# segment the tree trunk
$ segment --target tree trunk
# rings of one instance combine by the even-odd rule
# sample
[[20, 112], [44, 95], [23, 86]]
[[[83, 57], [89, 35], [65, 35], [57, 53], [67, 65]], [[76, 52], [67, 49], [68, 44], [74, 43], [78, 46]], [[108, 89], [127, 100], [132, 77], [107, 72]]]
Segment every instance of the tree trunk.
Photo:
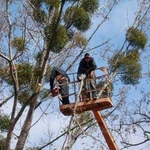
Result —
[[24, 147], [26, 140], [27, 137], [31, 126], [32, 121], [35, 108], [36, 104], [36, 101], [32, 102], [31, 102], [30, 106], [26, 119], [24, 123], [24, 125], [20, 134], [19, 139], [18, 137], [18, 142], [17, 142], [15, 150], [22, 150]]
[[14, 125], [13, 120], [10, 124], [7, 136], [5, 143], [5, 150], [10, 150], [10, 145], [12, 136], [13, 128], [14, 130]]

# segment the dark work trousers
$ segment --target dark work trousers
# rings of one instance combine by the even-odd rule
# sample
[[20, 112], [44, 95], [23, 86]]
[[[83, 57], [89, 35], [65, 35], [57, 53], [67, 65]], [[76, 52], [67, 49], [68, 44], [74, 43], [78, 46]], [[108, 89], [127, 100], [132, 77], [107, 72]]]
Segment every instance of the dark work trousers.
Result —
[[[69, 100], [69, 95], [68, 97], [69, 93], [69, 87], [67, 83], [67, 81], [68, 80], [64, 79], [60, 81], [59, 80], [59, 84], [63, 84], [65, 85], [61, 85], [59, 86], [60, 88], [60, 93], [62, 97], [62, 103], [65, 104], [69, 104], [70, 103]], [[67, 84], [65, 84], [65, 83], [66, 83]]]
[[[84, 85], [85, 91], [93, 90], [96, 89], [96, 83], [95, 79], [91, 79], [89, 80], [85, 80]], [[95, 91], [91, 92], [92, 93], [92, 98], [95, 98], [97, 97], [97, 93], [98, 92]], [[86, 98], [89, 99], [91, 98], [90, 95], [90, 92], [87, 92], [86, 93]]]

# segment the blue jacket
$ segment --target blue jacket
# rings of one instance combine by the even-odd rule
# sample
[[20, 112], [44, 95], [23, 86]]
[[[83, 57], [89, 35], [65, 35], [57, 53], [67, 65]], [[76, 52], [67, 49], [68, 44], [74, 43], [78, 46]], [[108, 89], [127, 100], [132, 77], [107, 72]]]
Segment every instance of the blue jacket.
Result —
[[97, 66], [93, 58], [94, 57], [90, 57], [90, 59], [87, 63], [85, 60], [85, 58], [84, 58], [81, 60], [79, 65], [77, 74], [90, 74], [92, 70], [93, 72], [97, 67]]

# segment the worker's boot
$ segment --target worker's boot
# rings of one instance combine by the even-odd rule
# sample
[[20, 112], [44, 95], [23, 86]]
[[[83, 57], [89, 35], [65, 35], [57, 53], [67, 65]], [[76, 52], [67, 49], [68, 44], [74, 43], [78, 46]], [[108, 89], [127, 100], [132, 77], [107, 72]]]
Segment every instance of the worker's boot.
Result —
[[92, 91], [92, 96], [93, 100], [94, 100], [98, 99], [97, 92], [95, 90], [93, 93]]
[[88, 92], [86, 92], [86, 101], [89, 101], [90, 99], [90, 93]]

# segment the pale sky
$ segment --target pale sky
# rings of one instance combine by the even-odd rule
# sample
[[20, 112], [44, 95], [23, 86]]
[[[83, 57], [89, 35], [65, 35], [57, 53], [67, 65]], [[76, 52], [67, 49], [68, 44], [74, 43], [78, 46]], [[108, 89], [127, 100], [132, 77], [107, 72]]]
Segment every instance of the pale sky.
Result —
[[[122, 0], [122, 2], [115, 8], [111, 14], [110, 19], [107, 23], [103, 24], [99, 31], [97, 32], [91, 41], [90, 45], [93, 47], [97, 45], [101, 42], [101, 39], [107, 39], [117, 34], [118, 34], [113, 41], [116, 46], [117, 47], [121, 46], [122, 43], [124, 39], [125, 30], [132, 24], [135, 17], [134, 13], [137, 9], [137, 0]], [[54, 134], [55, 136], [53, 137], [55, 137], [61, 134], [62, 128], [60, 127], [67, 125], [70, 117], [67, 117], [61, 114], [59, 110], [59, 101], [57, 98], [52, 101], [52, 105], [47, 109], [46, 114], [48, 115], [43, 116], [37, 124], [32, 128], [31, 128], [27, 144], [25, 144], [32, 147], [34, 146], [38, 146], [41, 140], [41, 137], [45, 139], [45, 135]], [[34, 115], [34, 119], [33, 123], [38, 120], [42, 113], [46, 108], [49, 102], [50, 101], [45, 101], [35, 113]], [[82, 139], [76, 143], [72, 150], [80, 150], [81, 146], [82, 146], [82, 142], [86, 142], [86, 143], [90, 144], [92, 140], [88, 137], [87, 139]], [[97, 19], [93, 20], [93, 25], [90, 31], [85, 34], [88, 36], [90, 36], [93, 29], [96, 28], [97, 24], [100, 22], [99, 18], [95, 18]], [[133, 142], [137, 142], [137, 140], [140, 140], [139, 136], [135, 137], [130, 136]], [[9, 105], [11, 105], [11, 100], [6, 107], [5, 111], [10, 112]], [[60, 140], [53, 144], [56, 146], [60, 145], [63, 140], [60, 139]], [[141, 148], [143, 148], [142, 150], [149, 150], [140, 145], [136, 150], [141, 150]], [[98, 63], [98, 59], [97, 62], [99, 66], [103, 65], [103, 62]], [[136, 149], [134, 147], [127, 149], [130, 150], [134, 150]], [[52, 150], [48, 147], [43, 150]], [[16, 129], [16, 134], [18, 129], [19, 130], [20, 126]], [[96, 132], [101, 133], [101, 130]], [[49, 141], [47, 136], [46, 140]], [[11, 144], [14, 145], [15, 142]], [[59, 150], [58, 148], [55, 150]], [[48, 133], [51, 132], [53, 133]]]

